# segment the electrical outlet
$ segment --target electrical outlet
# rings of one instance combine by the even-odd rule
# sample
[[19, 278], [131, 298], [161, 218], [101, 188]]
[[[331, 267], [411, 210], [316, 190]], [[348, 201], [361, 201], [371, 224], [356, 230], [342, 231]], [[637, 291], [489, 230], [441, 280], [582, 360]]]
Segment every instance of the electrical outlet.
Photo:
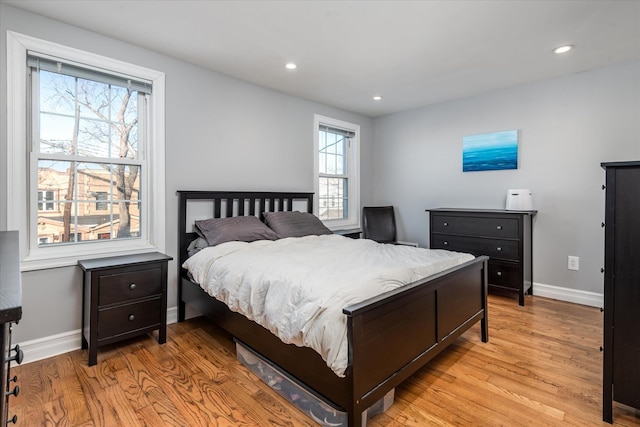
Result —
[[575, 256], [568, 256], [568, 269], [571, 270], [579, 270], [579, 257]]

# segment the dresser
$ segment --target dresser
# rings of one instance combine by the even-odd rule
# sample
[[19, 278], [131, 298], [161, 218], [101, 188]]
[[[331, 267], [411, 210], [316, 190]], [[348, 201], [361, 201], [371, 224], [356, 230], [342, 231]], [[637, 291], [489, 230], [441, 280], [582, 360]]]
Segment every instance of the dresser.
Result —
[[83, 283], [82, 348], [88, 350], [88, 366], [97, 364], [97, 351], [99, 347], [153, 331], [158, 330], [158, 343], [166, 343], [167, 285], [167, 263], [173, 258], [161, 253], [155, 252], [140, 254], [78, 261], [84, 273]]
[[604, 266], [603, 391], [603, 420], [611, 423], [613, 419], [613, 400], [640, 410], [640, 317], [638, 313], [640, 306], [640, 161], [630, 162], [601, 163], [605, 170], [606, 182], [604, 234], [605, 253]]
[[439, 208], [427, 210], [430, 216], [430, 248], [471, 253], [476, 256], [483, 255], [489, 256], [488, 277], [490, 291], [517, 295], [520, 306], [525, 304], [524, 295], [532, 293], [533, 274], [532, 257], [532, 240], [533, 218], [538, 211], [518, 211], [474, 209]]
[[0, 367], [0, 377], [3, 385], [4, 393], [0, 401], [0, 410], [2, 425], [17, 423], [17, 415], [10, 415], [9, 403], [11, 398], [18, 395], [20, 389], [17, 383], [17, 376], [11, 376], [11, 366], [13, 362], [20, 364], [23, 359], [23, 353], [18, 345], [12, 346], [12, 326], [22, 318], [21, 295], [21, 283], [19, 259], [19, 244], [17, 231], [1, 231], [0, 236], [0, 343], [2, 358], [2, 363]]

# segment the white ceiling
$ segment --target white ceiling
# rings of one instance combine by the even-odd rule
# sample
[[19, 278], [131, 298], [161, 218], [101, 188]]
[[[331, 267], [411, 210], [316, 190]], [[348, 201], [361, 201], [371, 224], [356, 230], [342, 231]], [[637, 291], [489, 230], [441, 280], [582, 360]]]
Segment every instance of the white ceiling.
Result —
[[[327, 1], [210, 1], [80, 0], [0, 0], [4, 3], [178, 58], [182, 60], [282, 92], [374, 117], [453, 99], [462, 98], [541, 79], [588, 70], [640, 57], [640, 1], [602, 0], [533, 0]], [[563, 56], [552, 54], [553, 47], [569, 43], [576, 48]], [[299, 68], [291, 72], [283, 68], [286, 61], [295, 61]], [[383, 95], [383, 101], [372, 101], [373, 94]]]

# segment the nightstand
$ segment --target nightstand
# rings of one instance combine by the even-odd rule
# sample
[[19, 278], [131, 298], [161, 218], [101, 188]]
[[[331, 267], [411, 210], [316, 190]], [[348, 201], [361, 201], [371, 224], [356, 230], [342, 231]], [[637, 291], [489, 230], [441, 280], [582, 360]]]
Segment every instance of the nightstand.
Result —
[[333, 233], [336, 234], [340, 235], [354, 239], [359, 239], [361, 236], [362, 230], [360, 229], [349, 229], [345, 230], [338, 230]]
[[88, 350], [88, 363], [90, 367], [97, 363], [97, 351], [98, 347], [116, 342], [153, 331], [158, 330], [158, 341], [161, 345], [166, 342], [167, 290], [167, 272], [168, 262], [173, 258], [161, 253], [149, 253], [84, 260], [77, 262], [84, 272], [83, 283], [82, 348]]

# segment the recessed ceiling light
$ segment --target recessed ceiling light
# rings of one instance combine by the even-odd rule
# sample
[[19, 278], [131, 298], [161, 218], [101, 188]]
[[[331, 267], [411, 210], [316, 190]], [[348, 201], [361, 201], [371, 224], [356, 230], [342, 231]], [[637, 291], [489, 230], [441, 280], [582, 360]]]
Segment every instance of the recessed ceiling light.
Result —
[[285, 64], [285, 68], [290, 69], [288, 70], [293, 70], [297, 68], [297, 64], [293, 63], [294, 62], [290, 62]]
[[557, 47], [554, 49], [553, 50], [554, 53], [559, 54], [565, 53], [569, 51], [573, 48], [573, 45], [564, 45]]
[[373, 100], [375, 101], [379, 101], [383, 99], [383, 97], [379, 95], [375, 95], [374, 97], [373, 95]]

